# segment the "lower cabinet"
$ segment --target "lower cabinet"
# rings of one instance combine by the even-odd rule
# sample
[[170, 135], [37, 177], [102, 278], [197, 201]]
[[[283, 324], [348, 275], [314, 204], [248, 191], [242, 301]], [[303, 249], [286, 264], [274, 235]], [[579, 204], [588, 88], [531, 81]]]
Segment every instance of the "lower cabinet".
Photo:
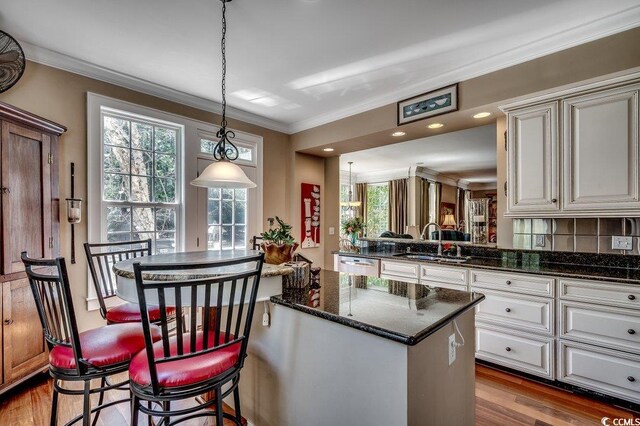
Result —
[[2, 340], [3, 344], [2, 357], [2, 383], [0, 387], [0, 393], [16, 384], [23, 379], [39, 371], [44, 370], [48, 363], [48, 355], [46, 345], [43, 337], [42, 328], [28, 280], [26, 278], [2, 283]]

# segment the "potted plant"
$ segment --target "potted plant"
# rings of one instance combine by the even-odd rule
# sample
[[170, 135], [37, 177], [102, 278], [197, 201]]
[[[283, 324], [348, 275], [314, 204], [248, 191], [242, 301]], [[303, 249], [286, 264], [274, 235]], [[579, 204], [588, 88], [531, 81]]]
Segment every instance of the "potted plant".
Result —
[[277, 228], [270, 227], [270, 229], [260, 234], [263, 240], [261, 247], [265, 254], [265, 262], [271, 264], [279, 264], [291, 261], [294, 253], [299, 245], [291, 234], [292, 226], [286, 223], [277, 216], [275, 217], [278, 224]]
[[343, 233], [349, 236], [353, 247], [356, 247], [356, 243], [358, 235], [361, 234], [366, 226], [363, 221], [361, 217], [355, 217], [346, 220], [342, 223], [342, 227]]

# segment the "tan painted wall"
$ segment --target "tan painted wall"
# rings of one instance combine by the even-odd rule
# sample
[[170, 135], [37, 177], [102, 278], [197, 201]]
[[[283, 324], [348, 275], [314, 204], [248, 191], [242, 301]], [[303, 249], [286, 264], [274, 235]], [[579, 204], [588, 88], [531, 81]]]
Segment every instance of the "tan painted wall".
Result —
[[[69, 163], [76, 162], [76, 196], [86, 200], [94, 194], [88, 196], [86, 187], [87, 165], [86, 92], [93, 92], [118, 99], [207, 122], [217, 123], [220, 117], [214, 114], [85, 77], [28, 61], [25, 73], [19, 82], [10, 90], [0, 94], [0, 100], [67, 126], [68, 130], [61, 138], [60, 165], [60, 198], [69, 197]], [[262, 136], [264, 140], [264, 170], [268, 171], [264, 176], [264, 218], [278, 214], [289, 220], [288, 211], [282, 207], [290, 203], [289, 162], [283, 161], [291, 150], [288, 135], [231, 119], [229, 127]], [[74, 265], [68, 264], [79, 327], [84, 330], [103, 323], [97, 311], [87, 313], [86, 306], [87, 265], [83, 255], [81, 244], [87, 240], [86, 220], [76, 226], [76, 255], [78, 262]], [[61, 241], [61, 255], [68, 258], [70, 254], [70, 228], [67, 222], [61, 221], [60, 233]]]
[[457, 198], [457, 188], [454, 186], [449, 185], [445, 184], [442, 184], [441, 195], [441, 202], [451, 203], [456, 204]]
[[[324, 160], [324, 187], [325, 189], [323, 203], [324, 216], [322, 225], [324, 241], [323, 240], [324, 250], [324, 264], [326, 268], [331, 268], [333, 264], [333, 258], [332, 251], [338, 250], [339, 246], [340, 223], [339, 219], [340, 211], [339, 199], [340, 189], [340, 173], [339, 169], [340, 163], [338, 156], [328, 158]], [[329, 235], [329, 228], [334, 227], [334, 235]]]
[[[327, 192], [332, 192], [331, 197], [339, 196], [339, 188], [332, 188], [332, 191], [327, 191], [325, 184], [325, 159], [310, 155], [299, 153], [293, 153], [293, 182], [291, 202], [289, 208], [290, 222], [293, 226], [293, 234], [297, 242], [302, 242], [304, 236], [302, 235], [303, 229], [301, 225], [301, 184], [304, 183], [316, 184], [320, 186], [321, 190], [320, 218], [322, 235], [320, 247], [303, 249], [299, 247], [298, 252], [313, 261], [313, 266], [324, 267], [324, 256], [326, 244], [326, 239], [324, 233], [327, 228], [325, 223], [327, 216], [327, 200], [326, 196]], [[339, 215], [332, 211], [336, 221]], [[339, 172], [335, 171], [336, 179], [339, 179]]]

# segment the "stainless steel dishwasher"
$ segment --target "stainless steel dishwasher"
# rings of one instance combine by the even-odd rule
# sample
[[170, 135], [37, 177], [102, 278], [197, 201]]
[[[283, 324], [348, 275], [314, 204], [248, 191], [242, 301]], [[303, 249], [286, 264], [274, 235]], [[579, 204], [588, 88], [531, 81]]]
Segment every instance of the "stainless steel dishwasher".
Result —
[[379, 277], [380, 269], [380, 261], [377, 259], [366, 258], [340, 255], [337, 258], [337, 270], [340, 272], [345, 272], [359, 275], [375, 277]]

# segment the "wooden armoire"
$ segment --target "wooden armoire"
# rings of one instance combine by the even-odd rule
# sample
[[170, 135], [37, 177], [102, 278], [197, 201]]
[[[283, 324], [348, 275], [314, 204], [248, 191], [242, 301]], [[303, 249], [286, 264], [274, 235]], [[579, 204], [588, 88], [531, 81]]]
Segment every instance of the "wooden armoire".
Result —
[[53, 257], [59, 255], [59, 215], [60, 203], [58, 191], [58, 137], [66, 131], [65, 127], [7, 104], [0, 102], [0, 219], [1, 223], [0, 244], [2, 250], [0, 256], [0, 292], [2, 325], [0, 332], [2, 347], [0, 354], [0, 394], [27, 378], [45, 369], [48, 362], [48, 356], [35, 303], [21, 260], [21, 252], [26, 250], [31, 257]]

